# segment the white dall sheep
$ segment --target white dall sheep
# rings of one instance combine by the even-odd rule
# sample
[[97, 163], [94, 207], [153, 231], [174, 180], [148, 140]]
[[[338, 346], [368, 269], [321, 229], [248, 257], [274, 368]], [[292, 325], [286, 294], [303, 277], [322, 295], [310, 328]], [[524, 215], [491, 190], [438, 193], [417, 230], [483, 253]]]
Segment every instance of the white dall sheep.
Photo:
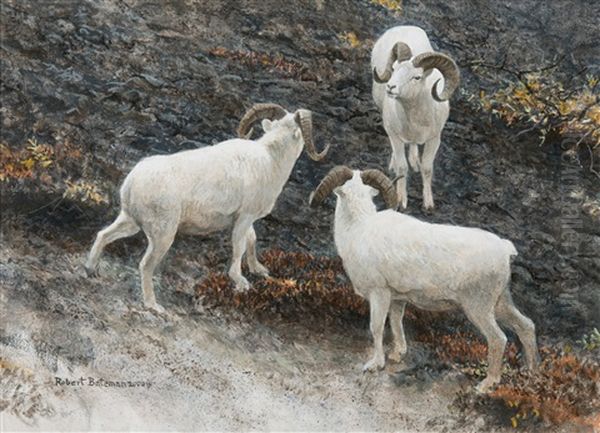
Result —
[[[270, 213], [305, 145], [309, 156], [314, 160], [321, 160], [328, 151], [328, 147], [318, 154], [313, 141], [311, 111], [301, 109], [292, 114], [275, 104], [257, 104], [248, 111], [240, 122], [238, 133], [241, 138], [228, 140], [213, 146], [162, 156], [153, 156], [140, 161], [127, 176], [121, 188], [121, 211], [116, 220], [98, 234], [85, 266], [89, 274], [93, 275], [96, 271], [100, 255], [106, 245], [120, 238], [133, 235], [142, 229], [148, 240], [148, 248], [139, 266], [144, 306], [161, 311], [162, 307], [156, 302], [152, 279], [153, 272], [173, 242], [176, 232], [205, 234], [233, 226], [232, 239], [232, 260], [228, 274], [239, 290], [246, 290], [250, 285], [241, 272], [241, 258], [247, 251], [247, 261], [250, 272], [267, 277], [269, 271], [258, 261], [255, 248], [256, 236], [252, 223]], [[252, 124], [261, 118], [265, 134], [257, 140], [249, 140]]]
[[[433, 163], [440, 144], [442, 131], [449, 114], [449, 98], [458, 86], [460, 77], [458, 67], [450, 57], [433, 50], [426, 34], [421, 28], [412, 26], [399, 26], [388, 30], [378, 39], [373, 48], [371, 59], [371, 65], [373, 73], [373, 98], [382, 115], [384, 128], [391, 142], [392, 152], [390, 167], [398, 178], [397, 189], [402, 209], [407, 207], [407, 183], [408, 167], [406, 159], [406, 147], [410, 144], [409, 162], [414, 171], [420, 171], [423, 184], [423, 207], [428, 210], [434, 208], [434, 203], [431, 185], [433, 174]], [[423, 145], [423, 151], [419, 158], [419, 145]]]
[[385, 360], [382, 342], [385, 321], [389, 311], [390, 323], [394, 338], [394, 348], [389, 357], [397, 362], [407, 350], [402, 321], [406, 302], [410, 303], [422, 309], [436, 311], [461, 309], [488, 341], [488, 375], [477, 387], [482, 392], [500, 380], [502, 358], [507, 338], [498, 325], [497, 320], [515, 332], [523, 345], [528, 367], [532, 369], [537, 366], [538, 356], [534, 323], [517, 310], [512, 300], [509, 288], [511, 257], [518, 254], [512, 242], [480, 229], [428, 223], [392, 210], [377, 211], [372, 199], [380, 190], [389, 208], [397, 206], [397, 196], [392, 183], [384, 174], [376, 170], [355, 171], [342, 166], [335, 168], [324, 178], [310, 198], [311, 206], [319, 204], [333, 191], [337, 197], [334, 227], [334, 236], [336, 248], [356, 292], [370, 302], [370, 327], [374, 340], [374, 356], [364, 365], [364, 370], [383, 368]]

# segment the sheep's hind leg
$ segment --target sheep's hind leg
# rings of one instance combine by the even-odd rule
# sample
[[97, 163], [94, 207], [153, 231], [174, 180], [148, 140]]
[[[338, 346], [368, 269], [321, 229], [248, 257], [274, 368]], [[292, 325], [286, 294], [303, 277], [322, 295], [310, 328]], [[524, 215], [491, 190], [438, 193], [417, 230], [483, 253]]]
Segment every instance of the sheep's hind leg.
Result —
[[125, 237], [131, 236], [137, 233], [140, 229], [136, 222], [125, 212], [121, 211], [116, 220], [109, 226], [99, 232], [91, 249], [87, 260], [84, 266], [88, 276], [93, 276], [97, 274], [97, 268], [99, 259], [105, 247], [116, 240]]
[[243, 216], [238, 218], [234, 226], [232, 234], [232, 262], [228, 274], [235, 284], [236, 291], [244, 291], [249, 289], [250, 285], [246, 278], [244, 278], [241, 272], [241, 262], [247, 246], [247, 234], [254, 221], [251, 217]]
[[390, 301], [391, 297], [389, 291], [376, 291], [371, 293], [369, 298], [370, 310], [370, 328], [374, 342], [374, 350], [373, 357], [363, 366], [363, 371], [374, 371], [383, 368], [385, 364], [385, 356], [383, 348], [383, 333], [386, 320], [390, 306]]
[[432, 210], [434, 207], [434, 203], [432, 189], [433, 168], [434, 160], [440, 145], [440, 138], [439, 136], [425, 143], [421, 163], [421, 172], [423, 187], [423, 206], [425, 210]]
[[174, 240], [177, 229], [177, 224], [162, 226], [167, 229], [159, 232], [151, 231], [151, 230], [145, 232], [148, 240], [148, 247], [139, 265], [141, 277], [141, 283], [143, 295], [143, 302], [145, 307], [160, 312], [164, 312], [164, 309], [156, 300], [152, 278], [155, 269], [168, 251]]
[[392, 301], [390, 306], [389, 317], [390, 325], [394, 339], [394, 347], [388, 358], [392, 361], [399, 362], [407, 352], [407, 346], [402, 322], [404, 314], [406, 303], [401, 301]]
[[473, 309], [465, 309], [465, 313], [469, 319], [479, 330], [484, 336], [487, 342], [488, 348], [488, 369], [487, 376], [477, 387], [477, 391], [483, 393], [488, 391], [492, 386], [500, 381], [502, 370], [502, 358], [507, 340], [505, 335], [496, 322], [493, 309], [490, 311], [486, 311], [479, 306], [473, 306]]
[[501, 324], [507, 327], [516, 333], [523, 347], [528, 368], [534, 371], [538, 366], [540, 361], [535, 332], [535, 326], [532, 320], [523, 315], [514, 305], [510, 292], [507, 287], [500, 297], [496, 306], [496, 315]]
[[408, 200], [407, 191], [408, 164], [406, 158], [406, 153], [405, 144], [401, 142], [398, 143], [392, 142], [392, 158], [390, 163], [390, 167], [396, 175], [397, 179], [396, 188], [398, 196], [398, 200], [403, 210], [406, 209]]
[[269, 277], [269, 272], [267, 268], [258, 261], [256, 250], [256, 234], [254, 228], [251, 226], [246, 235], [246, 258], [250, 272], [254, 274], [259, 275], [265, 277]]

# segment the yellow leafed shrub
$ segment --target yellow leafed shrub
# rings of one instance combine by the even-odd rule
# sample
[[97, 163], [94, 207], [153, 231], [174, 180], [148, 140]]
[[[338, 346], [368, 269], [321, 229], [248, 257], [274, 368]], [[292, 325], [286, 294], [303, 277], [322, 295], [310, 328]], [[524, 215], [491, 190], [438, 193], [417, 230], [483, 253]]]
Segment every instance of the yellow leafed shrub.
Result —
[[600, 149], [600, 103], [597, 89], [598, 83], [598, 77], [588, 76], [585, 82], [580, 87], [574, 88], [566, 86], [549, 75], [541, 73], [524, 74], [521, 80], [516, 81], [490, 94], [480, 91], [478, 101], [479, 107], [496, 115], [505, 121], [509, 125], [519, 123], [530, 124], [532, 129], [537, 129], [543, 140], [551, 131], [563, 136], [571, 136], [576, 137], [579, 144], [586, 143], [597, 149]]
[[356, 48], [360, 47], [362, 43], [361, 42], [357, 36], [355, 32], [350, 31], [337, 35], [340, 40], [340, 41], [348, 45], [352, 48]]
[[385, 8], [386, 9], [391, 11], [399, 15], [402, 11], [402, 0], [371, 0], [371, 3], [376, 4]]
[[103, 204], [107, 204], [109, 200], [106, 194], [95, 184], [89, 181], [81, 179], [74, 182], [68, 179], [65, 183], [66, 188], [63, 194], [63, 198], [68, 198], [76, 201], [80, 201], [86, 203]]
[[32, 178], [45, 172], [54, 162], [54, 149], [48, 145], [40, 144], [34, 139], [29, 139], [25, 149], [13, 149], [4, 144], [0, 144], [0, 182], [8, 181], [12, 179], [21, 179]]

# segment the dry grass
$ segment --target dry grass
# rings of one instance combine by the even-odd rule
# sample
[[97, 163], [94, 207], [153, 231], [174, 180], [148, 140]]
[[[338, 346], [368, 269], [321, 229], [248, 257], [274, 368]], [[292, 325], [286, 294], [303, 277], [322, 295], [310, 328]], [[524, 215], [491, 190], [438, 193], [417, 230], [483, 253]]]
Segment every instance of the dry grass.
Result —
[[21, 367], [0, 357], [0, 413], [4, 412], [13, 414], [17, 416], [28, 425], [32, 425], [37, 417], [45, 417], [54, 415], [55, 411], [50, 405], [45, 402], [41, 390], [45, 385], [39, 383], [30, 369]]
[[257, 279], [249, 291], [240, 293], [234, 291], [232, 282], [225, 274], [213, 273], [198, 285], [196, 292], [201, 302], [208, 307], [217, 306], [239, 310], [259, 315], [263, 313], [274, 314], [289, 318], [306, 317], [306, 314], [317, 315], [325, 319], [334, 319], [343, 316], [367, 316], [368, 306], [365, 301], [354, 293], [349, 283], [344, 276], [341, 262], [338, 258], [317, 257], [301, 252], [290, 253], [279, 250], [271, 250], [264, 253], [261, 258], [262, 263], [270, 270], [272, 277], [265, 279]]
[[559, 425], [567, 423], [585, 426], [600, 428], [600, 363], [583, 354], [566, 353], [556, 348], [542, 348], [543, 360], [538, 372], [532, 373], [512, 370], [505, 374], [502, 383], [488, 395], [493, 399], [500, 400], [512, 411], [511, 422], [515, 428], [522, 420], [532, 416], [540, 417], [550, 424]]
[[222, 47], [216, 47], [209, 51], [210, 55], [234, 61], [242, 65], [251, 70], [261, 69], [276, 73], [282, 77], [291, 78], [308, 81], [317, 79], [303, 64], [285, 59], [282, 55], [278, 54], [275, 55], [253, 51], [240, 51], [232, 50]]

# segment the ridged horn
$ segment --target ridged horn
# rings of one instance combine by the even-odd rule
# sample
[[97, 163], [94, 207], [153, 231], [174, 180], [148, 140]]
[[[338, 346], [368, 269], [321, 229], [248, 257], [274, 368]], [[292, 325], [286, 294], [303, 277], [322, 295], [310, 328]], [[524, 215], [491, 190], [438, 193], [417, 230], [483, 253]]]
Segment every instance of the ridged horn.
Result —
[[287, 114], [286, 110], [278, 104], [268, 103], [257, 103], [247, 111], [240, 121], [238, 128], [238, 137], [248, 139], [251, 137], [253, 130], [252, 126], [256, 121], [267, 118], [271, 120], [275, 119], [279, 119], [283, 117]]
[[460, 81], [460, 73], [457, 65], [450, 57], [444, 54], [436, 52], [421, 53], [413, 59], [413, 65], [416, 67], [422, 67], [425, 71], [434, 68], [438, 69], [444, 77], [445, 83], [443, 91], [439, 95], [437, 91], [438, 79], [434, 84], [431, 91], [432, 96], [436, 101], [441, 102], [448, 100], [457, 88]]
[[295, 120], [300, 127], [302, 135], [306, 148], [306, 150], [310, 158], [315, 161], [321, 161], [326, 155], [329, 149], [329, 143], [319, 154], [313, 141], [312, 126], [312, 113], [308, 110], [301, 110], [296, 111]]
[[311, 207], [315, 207], [323, 202], [328, 195], [337, 187], [342, 185], [353, 177], [353, 173], [351, 169], [346, 166], [341, 165], [332, 168], [326, 176], [322, 180], [314, 191], [310, 195], [309, 200], [309, 204]]
[[373, 71], [373, 77], [374, 81], [380, 84], [386, 83], [391, 78], [393, 70], [393, 65], [395, 61], [401, 62], [408, 60], [412, 57], [412, 53], [410, 47], [406, 44], [402, 42], [397, 42], [394, 46], [391, 51], [384, 71], [382, 75], [379, 74], [374, 66]]
[[369, 169], [363, 171], [361, 174], [361, 178], [364, 183], [380, 191], [387, 207], [392, 209], [396, 209], [398, 205], [398, 196], [392, 181], [382, 172], [376, 169]]

